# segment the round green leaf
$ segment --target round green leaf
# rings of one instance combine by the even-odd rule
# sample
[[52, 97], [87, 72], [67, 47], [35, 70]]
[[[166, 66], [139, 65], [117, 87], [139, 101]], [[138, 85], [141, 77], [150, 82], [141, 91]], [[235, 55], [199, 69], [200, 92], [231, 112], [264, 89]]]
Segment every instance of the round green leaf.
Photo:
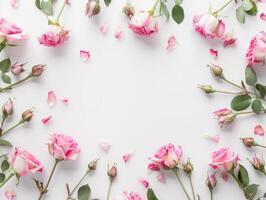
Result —
[[252, 185], [248, 185], [248, 186], [244, 188], [244, 192], [247, 199], [254, 199], [255, 196], [257, 192], [259, 185], [255, 184], [250, 184]]
[[254, 86], [256, 84], [257, 80], [257, 76], [255, 70], [251, 67], [246, 67], [245, 74], [246, 83], [251, 86]]
[[252, 9], [253, 7], [253, 5], [251, 1], [249, 0], [243, 0], [241, 7], [242, 7], [244, 11], [248, 11]]
[[42, 11], [48, 16], [52, 16], [53, 14], [53, 1], [51, 0], [47, 0], [45, 1], [41, 1], [41, 2], [40, 6]]
[[4, 182], [6, 177], [5, 174], [1, 173], [0, 174], [0, 183]]
[[4, 83], [9, 84], [11, 83], [11, 78], [6, 74], [2, 74], [1, 78]]
[[259, 93], [262, 98], [264, 98], [266, 95], [266, 87], [264, 85], [260, 84], [256, 84], [255, 89], [256, 87], [256, 89]]
[[251, 106], [254, 113], [259, 114], [260, 114], [263, 109], [263, 106], [260, 100], [259, 99], [256, 99], [252, 102], [252, 106]]
[[2, 165], [1, 163], [1, 168], [2, 172], [4, 172], [8, 170], [10, 166], [9, 162], [7, 160], [3, 160]]
[[173, 7], [172, 12], [172, 17], [177, 24], [180, 24], [184, 19], [184, 12], [183, 8], [179, 5], [177, 4]]
[[5, 59], [0, 62], [0, 70], [3, 74], [4, 73], [8, 72], [11, 65], [11, 62], [9, 58]]
[[78, 200], [88, 200], [91, 192], [91, 190], [88, 184], [81, 186], [78, 191]]
[[244, 95], [239, 95], [233, 98], [231, 102], [231, 108], [236, 111], [240, 111], [245, 109], [250, 106], [252, 100], [250, 96], [246, 94]]
[[242, 7], [240, 7], [236, 9], [236, 17], [238, 21], [242, 24], [246, 23], [245, 22], [245, 12]]
[[258, 11], [257, 5], [253, 0], [252, 2], [253, 6], [252, 9], [251, 9], [248, 11], [245, 12], [248, 13], [248, 14], [253, 16], [257, 15]]

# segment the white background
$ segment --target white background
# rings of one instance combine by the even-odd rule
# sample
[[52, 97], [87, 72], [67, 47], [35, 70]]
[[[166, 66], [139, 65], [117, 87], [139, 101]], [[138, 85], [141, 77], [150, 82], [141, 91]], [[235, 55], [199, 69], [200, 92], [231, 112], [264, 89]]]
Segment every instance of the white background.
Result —
[[[18, 47], [8, 48], [6, 52], [14, 61], [29, 62], [28, 67], [40, 63], [47, 64], [47, 69], [41, 79], [23, 84], [9, 93], [1, 94], [1, 103], [5, 102], [9, 96], [15, 99], [16, 115], [9, 124], [15, 123], [21, 112], [30, 107], [35, 107], [36, 114], [32, 123], [17, 129], [5, 138], [33, 153], [44, 163], [46, 171], [41, 175], [33, 175], [45, 181], [54, 161], [48, 152], [46, 144], [49, 134], [57, 132], [71, 135], [80, 143], [81, 153], [77, 161], [61, 163], [51, 183], [49, 193], [45, 199], [49, 200], [62, 199], [66, 197], [65, 183], [75, 184], [86, 168], [87, 163], [95, 158], [100, 158], [97, 172], [86, 180], [91, 186], [93, 198], [106, 199], [108, 179], [106, 175], [107, 163], [118, 162], [119, 174], [111, 193], [112, 198], [121, 195], [124, 190], [140, 192], [144, 197], [145, 189], [138, 182], [138, 178], [148, 178], [160, 200], [185, 199], [175, 179], [169, 176], [165, 185], [157, 181], [156, 174], [147, 172], [148, 159], [159, 146], [170, 142], [183, 147], [185, 156], [191, 158], [195, 168], [193, 175], [197, 192], [203, 200], [209, 199], [209, 194], [205, 182], [211, 152], [221, 147], [229, 147], [234, 151], [240, 153], [243, 162], [251, 172], [251, 182], [261, 183], [260, 192], [265, 191], [265, 177], [253, 171], [245, 159], [254, 153], [244, 148], [238, 137], [253, 135], [253, 127], [258, 124], [265, 125], [264, 116], [239, 118], [233, 125], [220, 129], [212, 115], [213, 110], [230, 105], [230, 96], [217, 95], [208, 97], [197, 88], [198, 84], [210, 83], [218, 88], [225, 86], [212, 77], [206, 67], [207, 63], [213, 62], [222, 65], [229, 79], [239, 82], [243, 76], [245, 66], [244, 57], [250, 38], [265, 27], [266, 23], [257, 17], [248, 17], [245, 25], [240, 25], [235, 18], [234, 5], [230, 5], [222, 14], [227, 17], [223, 18], [228, 28], [234, 28], [238, 41], [236, 46], [224, 49], [218, 41], [209, 41], [199, 36], [192, 28], [192, 19], [195, 13], [205, 13], [208, 9], [209, 1], [186, 0], [183, 4], [186, 12], [185, 22], [178, 26], [171, 20], [166, 23], [163, 17], [159, 21], [159, 32], [148, 38], [136, 36], [127, 27], [127, 20], [121, 12], [124, 1], [114, 0], [108, 9], [102, 3], [102, 14], [90, 19], [84, 16], [85, 1], [73, 1], [72, 6], [65, 9], [62, 24], [71, 30], [70, 40], [64, 45], [57, 48], [49, 48], [39, 45], [37, 37], [47, 30], [46, 16], [38, 10], [32, 1], [22, 1], [19, 9], [15, 10], [11, 7], [8, 0], [1, 0], [0, 5], [1, 16], [19, 25], [29, 34], [30, 38]], [[8, 189], [16, 189], [19, 200], [37, 199], [37, 192], [30, 176], [22, 178], [19, 187], [15, 187], [16, 180], [11, 181], [1, 190], [0, 199], [4, 198], [3, 192]], [[215, 199], [245, 199], [233, 180], [224, 183], [219, 177], [219, 183], [214, 192]], [[53, 109], [47, 106], [46, 99], [48, 90], [54, 90], [59, 100], [65, 97], [69, 98], [70, 103], [66, 106], [59, 101]], [[170, 35], [175, 35], [179, 44], [174, 52], [168, 53], [165, 49], [167, 40]], [[220, 134], [222, 141], [217, 145], [205, 139], [204, 134]], [[89, 62], [83, 63], [79, 56], [79, 49], [89, 50], [92, 54]], [[152, 7], [153, 1], [139, 1], [131, 1], [140, 10]], [[109, 154], [102, 153], [97, 144], [102, 141], [113, 144]], [[113, 35], [117, 26], [122, 26], [123, 35], [121, 40], [116, 40]], [[122, 155], [131, 151], [135, 152], [131, 160], [125, 165], [122, 160]], [[109, 23], [109, 32], [104, 36], [98, 29], [105, 21]], [[51, 124], [44, 127], [39, 120], [49, 115], [53, 116]], [[209, 53], [210, 48], [219, 49], [219, 59], [214, 60]], [[266, 78], [265, 67], [261, 67], [258, 78]], [[211, 2], [216, 9], [223, 4], [223, 0]], [[58, 1], [55, 11], [57, 12], [62, 2]], [[262, 143], [266, 144], [265, 138], [258, 138]]]

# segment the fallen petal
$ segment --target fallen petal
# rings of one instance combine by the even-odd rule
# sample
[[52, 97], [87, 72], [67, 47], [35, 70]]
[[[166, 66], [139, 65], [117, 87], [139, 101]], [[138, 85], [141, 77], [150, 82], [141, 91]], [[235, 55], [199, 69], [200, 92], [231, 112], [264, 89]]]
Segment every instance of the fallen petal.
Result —
[[53, 116], [49, 116], [44, 118], [40, 121], [44, 124], [42, 125], [48, 125], [52, 117]]
[[169, 51], [171, 51], [175, 48], [177, 41], [175, 37], [175, 35], [174, 37], [173, 35], [169, 37], [167, 43], [167, 47], [165, 48]]
[[100, 27], [100, 31], [104, 34], [106, 34], [108, 31], [109, 26], [107, 22], [105, 23]]
[[90, 57], [90, 55], [89, 51], [81, 50], [80, 51], [80, 57], [82, 58], [83, 62], [86, 62]]
[[146, 188], [148, 188], [150, 184], [147, 180], [144, 179], [140, 179], [139, 182]]
[[127, 163], [130, 158], [131, 158], [132, 154], [133, 153], [128, 153], [122, 156], [122, 157], [125, 163]]
[[116, 29], [115, 34], [115, 38], [117, 39], [121, 39], [122, 34], [122, 30], [120, 26], [119, 25]]
[[265, 13], [261, 13], [260, 15], [260, 19], [266, 21], [266, 14]]
[[264, 134], [264, 130], [262, 126], [261, 125], [257, 125], [256, 127], [255, 125], [254, 132], [255, 135], [263, 136]]
[[106, 142], [102, 142], [100, 143], [99, 144], [100, 148], [106, 153], [108, 153], [110, 151], [111, 145], [111, 144]]
[[19, 4], [19, 0], [10, 0], [11, 6], [14, 8], [18, 8]]
[[15, 196], [16, 198], [16, 193], [13, 191], [9, 190], [5, 192], [5, 196], [7, 200], [14, 200]]
[[161, 173], [159, 173], [158, 177], [157, 175], [157, 180], [162, 183], [166, 183], [166, 178], [165, 174]]
[[216, 50], [211, 48], [209, 51], [212, 56], [216, 58], [217, 56], [218, 58], [218, 50]]
[[216, 135], [206, 135], [207, 139], [208, 139], [213, 142], [218, 143], [219, 143], [220, 139], [220, 138], [219, 134], [214, 134]]
[[68, 98], [65, 98], [61, 100], [63, 103], [67, 105], [69, 102]]
[[47, 100], [48, 106], [52, 107], [52, 105], [53, 107], [56, 101], [56, 96], [53, 90], [52, 90], [48, 92], [48, 95]]

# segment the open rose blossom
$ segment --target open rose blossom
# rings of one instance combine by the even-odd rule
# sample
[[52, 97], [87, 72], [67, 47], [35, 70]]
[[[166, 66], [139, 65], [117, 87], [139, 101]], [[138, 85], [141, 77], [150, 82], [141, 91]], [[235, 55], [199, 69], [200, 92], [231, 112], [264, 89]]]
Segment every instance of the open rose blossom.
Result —
[[257, 64], [264, 64], [266, 60], [266, 32], [259, 32], [255, 37], [254, 36], [250, 42], [249, 47], [246, 53], [246, 59], [247, 65], [251, 67]]
[[227, 148], [222, 148], [218, 150], [213, 152], [211, 156], [212, 160], [210, 164], [210, 167], [213, 169], [218, 169], [222, 171], [220, 172], [227, 172], [231, 170], [233, 168], [237, 166], [239, 159], [240, 161], [239, 155], [232, 152]]
[[3, 40], [7, 42], [9, 44], [13, 44], [15, 42], [21, 41], [27, 39], [28, 37], [28, 35], [23, 32], [23, 30], [16, 25], [12, 23], [9, 22], [3, 18], [0, 18], [0, 43], [2, 42], [1, 40]]
[[40, 161], [36, 158], [30, 153], [16, 146], [11, 154], [11, 160], [12, 166], [15, 172], [19, 174], [21, 176], [25, 176], [29, 174], [29, 173], [42, 172], [43, 170], [43, 166]]
[[141, 197], [140, 194], [133, 192], [124, 192], [124, 199], [127, 200], [143, 200], [145, 199]]
[[39, 43], [45, 46], [50, 47], [55, 47], [63, 44], [68, 40], [69, 36], [69, 31], [67, 30], [63, 27], [62, 26], [50, 25], [50, 30], [47, 32], [43, 34], [39, 37]]
[[79, 154], [80, 152], [80, 150], [78, 144], [74, 139], [69, 136], [68, 136], [61, 134], [53, 134], [50, 139], [48, 143], [48, 148], [50, 153], [55, 159], [62, 160], [75, 160]]
[[183, 152], [181, 147], [179, 146], [175, 146], [172, 144], [168, 144], [159, 148], [155, 154], [153, 158], [150, 159], [155, 163], [160, 165], [159, 166], [165, 169], [172, 169], [176, 167], [180, 162], [182, 157]]
[[158, 23], [156, 17], [151, 15], [149, 12], [142, 11], [137, 13], [131, 18], [130, 24], [129, 22], [129, 27], [134, 33], [145, 36], [148, 36], [154, 33], [158, 32]]

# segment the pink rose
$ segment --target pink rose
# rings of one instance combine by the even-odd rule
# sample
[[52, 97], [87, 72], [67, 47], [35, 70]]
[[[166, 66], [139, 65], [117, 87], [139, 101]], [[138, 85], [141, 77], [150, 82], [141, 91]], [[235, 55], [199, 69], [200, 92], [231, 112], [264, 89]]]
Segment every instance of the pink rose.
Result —
[[124, 192], [124, 199], [127, 200], [144, 200], [140, 195], [140, 194], [133, 192]]
[[213, 112], [215, 116], [218, 120], [218, 122], [221, 126], [232, 123], [236, 117], [237, 115], [235, 113], [234, 114], [232, 110], [225, 108], [218, 110], [214, 112]]
[[6, 41], [8, 43], [13, 43], [15, 42], [24, 40], [28, 38], [28, 35], [23, 32], [23, 30], [16, 25], [11, 23], [7, 21], [3, 18], [0, 18], [0, 43], [4, 41]]
[[29, 174], [29, 173], [42, 172], [43, 170], [43, 166], [39, 160], [35, 158], [32, 154], [16, 146], [11, 154], [11, 161], [14, 171], [20, 175], [21, 176], [25, 176]]
[[251, 39], [249, 47], [246, 53], [246, 61], [248, 66], [252, 66], [258, 64], [264, 64], [266, 60], [266, 32], [261, 32]]
[[176, 167], [180, 162], [182, 157], [183, 152], [181, 147], [179, 146], [174, 146], [173, 144], [169, 144], [163, 146], [158, 149], [154, 156], [151, 160], [156, 163], [160, 165], [160, 167], [167, 169], [172, 169]]
[[135, 14], [131, 19], [130, 24], [129, 22], [129, 27], [134, 33], [145, 36], [148, 36], [154, 33], [158, 32], [158, 24], [157, 20], [155, 16], [150, 15], [150, 13], [142, 11]]
[[75, 160], [79, 154], [80, 152], [80, 150], [77, 142], [72, 138], [68, 136], [61, 134], [53, 134], [50, 139], [49, 143], [48, 144], [48, 148], [50, 153], [55, 159], [62, 160]]
[[69, 31], [65, 29], [64, 28], [64, 27], [54, 25], [50, 25], [50, 30], [47, 32], [41, 35], [41, 37], [39, 37], [39, 40], [40, 44], [41, 44], [48, 47], [55, 47], [63, 44], [68, 40], [69, 36]]
[[214, 16], [210, 14], [205, 14], [201, 15], [195, 15], [193, 19], [193, 26], [196, 32], [200, 33], [203, 37], [210, 38], [221, 38], [223, 35], [225, 30], [225, 26], [222, 20], [220, 20]]
[[212, 160], [210, 164], [211, 168], [216, 169], [222, 170], [220, 171], [222, 172], [227, 172], [231, 170], [233, 168], [237, 166], [239, 159], [240, 161], [239, 155], [232, 152], [227, 148], [222, 148], [217, 151], [213, 152], [211, 156]]

